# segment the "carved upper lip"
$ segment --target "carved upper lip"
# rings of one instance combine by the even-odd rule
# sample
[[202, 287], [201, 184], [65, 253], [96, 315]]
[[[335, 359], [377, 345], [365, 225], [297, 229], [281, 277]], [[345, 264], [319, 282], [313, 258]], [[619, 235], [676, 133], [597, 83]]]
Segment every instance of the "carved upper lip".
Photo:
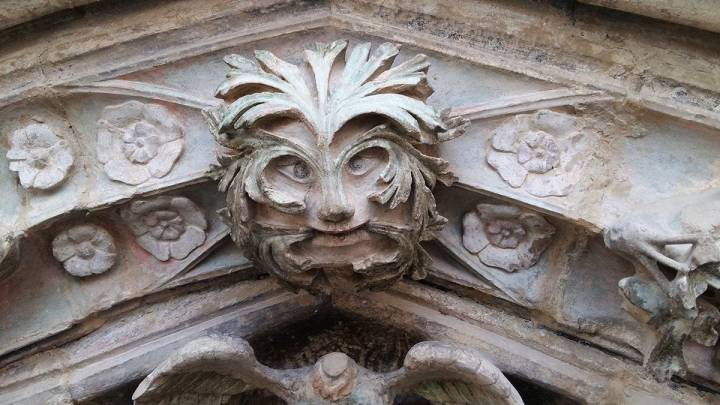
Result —
[[322, 233], [336, 235], [336, 236], [344, 234], [348, 234], [357, 230], [365, 226], [367, 224], [364, 222], [353, 226], [349, 227], [345, 224], [330, 225], [329, 227], [321, 229], [313, 228], [316, 233]]

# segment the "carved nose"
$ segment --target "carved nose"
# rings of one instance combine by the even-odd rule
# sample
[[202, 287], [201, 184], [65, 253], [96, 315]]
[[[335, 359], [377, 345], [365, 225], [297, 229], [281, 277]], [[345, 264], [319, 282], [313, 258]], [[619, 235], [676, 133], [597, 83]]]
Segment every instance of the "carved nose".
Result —
[[320, 208], [318, 215], [322, 220], [332, 222], [341, 222], [346, 220], [350, 218], [354, 215], [355, 211], [353, 206], [349, 204], [344, 202], [337, 201], [325, 204]]

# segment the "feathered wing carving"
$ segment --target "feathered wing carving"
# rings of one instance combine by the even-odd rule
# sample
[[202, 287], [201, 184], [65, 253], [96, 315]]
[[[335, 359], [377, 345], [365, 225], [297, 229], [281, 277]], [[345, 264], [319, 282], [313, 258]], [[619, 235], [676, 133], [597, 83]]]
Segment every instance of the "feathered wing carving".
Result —
[[523, 402], [519, 394], [499, 369], [475, 350], [455, 346], [440, 342], [421, 342], [411, 348], [404, 360], [404, 367], [388, 377], [388, 388], [398, 393], [415, 393], [437, 405], [522, 405]]
[[241, 339], [220, 336], [201, 338], [190, 343], [171, 356], [144, 379], [133, 394], [134, 404], [139, 405], [219, 405], [228, 403], [232, 396], [251, 389], [264, 388], [286, 401], [289, 397], [286, 373], [263, 366], [256, 359], [253, 351], [247, 342]]
[[255, 388], [266, 389], [290, 404], [302, 404], [389, 405], [398, 394], [415, 393], [438, 405], [523, 405], [520, 396], [501, 371], [476, 351], [439, 342], [423, 342], [416, 345], [406, 355], [403, 368], [384, 374], [379, 374], [361, 367], [346, 355], [341, 353], [330, 353], [320, 358], [315, 366], [288, 370], [275, 370], [262, 365], [257, 361], [249, 344], [242, 339], [226, 337], [211, 337], [194, 340], [159, 366], [140, 384], [133, 396], [136, 405], [227, 405], [234, 396]]

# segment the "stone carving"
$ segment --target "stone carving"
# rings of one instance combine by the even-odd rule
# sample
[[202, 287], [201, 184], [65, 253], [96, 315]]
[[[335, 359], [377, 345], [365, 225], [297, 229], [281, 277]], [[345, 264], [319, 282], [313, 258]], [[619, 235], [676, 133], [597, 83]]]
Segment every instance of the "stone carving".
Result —
[[48, 125], [40, 123], [33, 123], [17, 130], [11, 135], [11, 147], [6, 156], [10, 162], [9, 169], [17, 173], [22, 187], [29, 189], [49, 189], [59, 184], [66, 178], [68, 171], [73, 164], [74, 159], [71, 151], [66, 141], [60, 138]]
[[179, 260], [186, 258], [194, 249], [200, 246], [205, 242], [206, 232], [208, 225], [204, 214], [198, 206], [187, 198], [178, 196], [161, 196], [150, 199], [134, 201], [121, 210], [121, 215], [137, 238], [137, 243], [159, 260], [166, 261], [171, 258]]
[[577, 151], [573, 149], [581, 134], [577, 131], [575, 119], [571, 116], [547, 110], [541, 110], [531, 114], [517, 115], [503, 123], [492, 132], [491, 141], [486, 160], [498, 173], [505, 182], [515, 189], [521, 187], [527, 192], [538, 197], [557, 196], [564, 196], [568, 194], [577, 180]]
[[424, 55], [417, 55], [391, 68], [400, 48], [387, 42], [372, 51], [369, 43], [359, 44], [343, 59], [347, 41], [336, 41], [305, 52], [308, 71], [279, 59], [269, 51], [256, 51], [254, 60], [231, 54], [224, 59], [233, 68], [216, 93], [230, 104], [209, 114], [218, 129], [218, 142], [225, 148], [220, 160], [227, 167], [219, 188], [228, 193], [227, 201], [233, 238], [260, 267], [294, 286], [327, 293], [334, 289], [358, 289], [386, 285], [409, 273], [416, 279], [424, 276], [428, 258], [418, 242], [430, 238], [446, 221], [436, 210], [432, 190], [437, 180], [449, 185], [454, 179], [444, 160], [427, 155], [427, 147], [461, 135], [467, 125], [463, 119], [450, 119], [438, 113], [423, 101], [432, 93], [425, 77], [429, 64]]
[[[710, 189], [687, 197], [677, 197], [651, 205], [643, 206], [642, 213], [633, 213], [607, 229], [605, 233], [605, 242], [607, 246], [624, 254], [634, 265], [637, 274], [619, 281], [619, 290], [626, 300], [627, 308], [631, 314], [657, 328], [658, 338], [646, 354], [645, 361], [658, 380], [665, 381], [675, 374], [684, 375], [686, 366], [683, 356], [683, 344], [689, 338], [703, 345], [714, 346], [718, 337], [717, 326], [720, 321], [720, 311], [708, 302], [699, 298], [709, 287], [720, 288], [720, 201], [720, 189]], [[673, 276], [671, 281], [664, 272], [671, 272]]]
[[398, 394], [415, 393], [437, 404], [523, 404], [519, 394], [499, 370], [474, 350], [458, 348], [441, 342], [421, 342], [409, 350], [404, 361], [404, 368], [386, 373], [376, 373], [361, 367], [343, 353], [330, 353], [319, 359], [315, 366], [288, 370], [278, 370], [267, 367], [258, 362], [250, 345], [242, 339], [222, 336], [201, 338], [191, 342], [164, 362], [142, 381], [132, 396], [137, 405], [151, 404], [156, 405], [212, 403], [228, 403], [233, 396], [251, 389], [266, 389], [289, 404], [355, 404], [372, 405], [391, 404]]
[[174, 115], [164, 107], [156, 104], [148, 104], [133, 100], [117, 105], [109, 106], [104, 109], [98, 122], [97, 155], [99, 161], [104, 164], [104, 170], [111, 179], [132, 185], [138, 185], [152, 178], [160, 178], [168, 174], [182, 153], [184, 141], [183, 130]]
[[75, 225], [59, 234], [52, 240], [52, 251], [55, 258], [62, 263], [66, 271], [74, 276], [83, 277], [106, 272], [114, 265], [116, 258], [116, 248], [112, 237], [109, 232], [97, 225], [91, 224]]
[[556, 229], [540, 215], [528, 210], [509, 205], [487, 204], [478, 204], [475, 210], [465, 214], [463, 218], [463, 244], [466, 249], [477, 256], [484, 264], [511, 272], [532, 267], [549, 244]]

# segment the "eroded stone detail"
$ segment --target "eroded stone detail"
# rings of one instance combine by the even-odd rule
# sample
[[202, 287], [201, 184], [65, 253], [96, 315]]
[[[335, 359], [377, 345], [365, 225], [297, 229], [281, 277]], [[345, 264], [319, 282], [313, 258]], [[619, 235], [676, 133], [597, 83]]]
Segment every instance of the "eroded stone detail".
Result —
[[370, 405], [391, 404], [398, 394], [415, 393], [435, 403], [500, 404], [523, 404], [522, 400], [516, 390], [500, 371], [477, 351], [457, 347], [439, 342], [421, 342], [407, 352], [402, 369], [384, 373], [377, 373], [361, 367], [344, 353], [331, 353], [324, 356], [312, 367], [287, 370], [278, 370], [267, 367], [258, 362], [250, 345], [242, 339], [221, 336], [201, 338], [191, 342], [160, 365], [139, 385], [133, 396], [136, 405], [150, 404], [157, 405], [184, 403], [225, 403], [244, 391], [259, 388], [266, 389], [290, 404], [356, 404]]
[[445, 161], [426, 154], [420, 145], [432, 145], [461, 135], [466, 125], [464, 120], [444, 117], [423, 101], [432, 93], [425, 76], [429, 65], [424, 55], [417, 55], [394, 67], [392, 63], [400, 51], [397, 45], [384, 43], [371, 52], [370, 43], [359, 44], [344, 58], [347, 41], [337, 41], [305, 52], [308, 71], [279, 59], [269, 51], [256, 51], [254, 60], [231, 54], [224, 59], [233, 68], [216, 93], [230, 104], [210, 114], [218, 128], [218, 142], [225, 148], [220, 160], [228, 167], [219, 189], [226, 191], [233, 239], [265, 270], [294, 286], [327, 293], [334, 289], [357, 289], [387, 285], [407, 273], [416, 278], [424, 277], [428, 256], [417, 242], [430, 238], [446, 221], [436, 210], [432, 190], [437, 180], [449, 185], [454, 180]]
[[491, 141], [486, 160], [498, 173], [505, 182], [514, 188], [520, 188], [537, 197], [562, 196], [569, 194], [577, 180], [577, 151], [574, 146], [581, 135], [577, 130], [575, 119], [571, 116], [547, 110], [541, 110], [531, 114], [517, 115], [498, 126], [491, 134]]
[[206, 238], [207, 221], [203, 212], [197, 205], [187, 198], [178, 196], [160, 196], [150, 199], [134, 201], [121, 210], [121, 215], [137, 238], [137, 243], [159, 260], [166, 261], [171, 258], [179, 260], [186, 258], [194, 249], [202, 245]]
[[476, 255], [484, 264], [511, 272], [528, 268], [533, 266], [550, 243], [556, 229], [540, 215], [528, 210], [509, 205], [487, 204], [478, 204], [476, 209], [465, 214], [463, 218], [463, 245], [467, 250]]
[[49, 189], [61, 183], [65, 178], [74, 161], [73, 155], [66, 141], [60, 138], [48, 125], [40, 123], [33, 123], [17, 130], [11, 135], [11, 147], [6, 156], [10, 162], [9, 169], [17, 173], [22, 187], [29, 189]]
[[[636, 274], [619, 281], [619, 288], [626, 301], [628, 311], [639, 319], [655, 327], [658, 335], [645, 356], [645, 362], [658, 380], [665, 381], [675, 375], [685, 375], [686, 365], [683, 355], [683, 345], [688, 338], [706, 346], [714, 346], [718, 338], [717, 326], [720, 322], [720, 311], [708, 302], [699, 298], [709, 286], [720, 289], [720, 189], [710, 189], [690, 196], [673, 198], [650, 206], [643, 207], [641, 212], [631, 214], [607, 229], [605, 233], [605, 242], [607, 246], [624, 254], [635, 266]], [[671, 281], [663, 270], [674, 273]]]
[[138, 185], [152, 178], [160, 178], [168, 174], [182, 153], [184, 141], [184, 134], [182, 128], [174, 115], [163, 106], [156, 104], [148, 104], [133, 100], [117, 105], [109, 106], [104, 109], [98, 122], [97, 151], [98, 160], [103, 163], [105, 172], [111, 179], [132, 185]]
[[55, 258], [62, 263], [66, 271], [74, 276], [83, 277], [106, 272], [116, 263], [116, 249], [113, 238], [108, 231], [95, 224], [83, 224], [74, 226], [58, 234], [52, 241], [52, 251]]

